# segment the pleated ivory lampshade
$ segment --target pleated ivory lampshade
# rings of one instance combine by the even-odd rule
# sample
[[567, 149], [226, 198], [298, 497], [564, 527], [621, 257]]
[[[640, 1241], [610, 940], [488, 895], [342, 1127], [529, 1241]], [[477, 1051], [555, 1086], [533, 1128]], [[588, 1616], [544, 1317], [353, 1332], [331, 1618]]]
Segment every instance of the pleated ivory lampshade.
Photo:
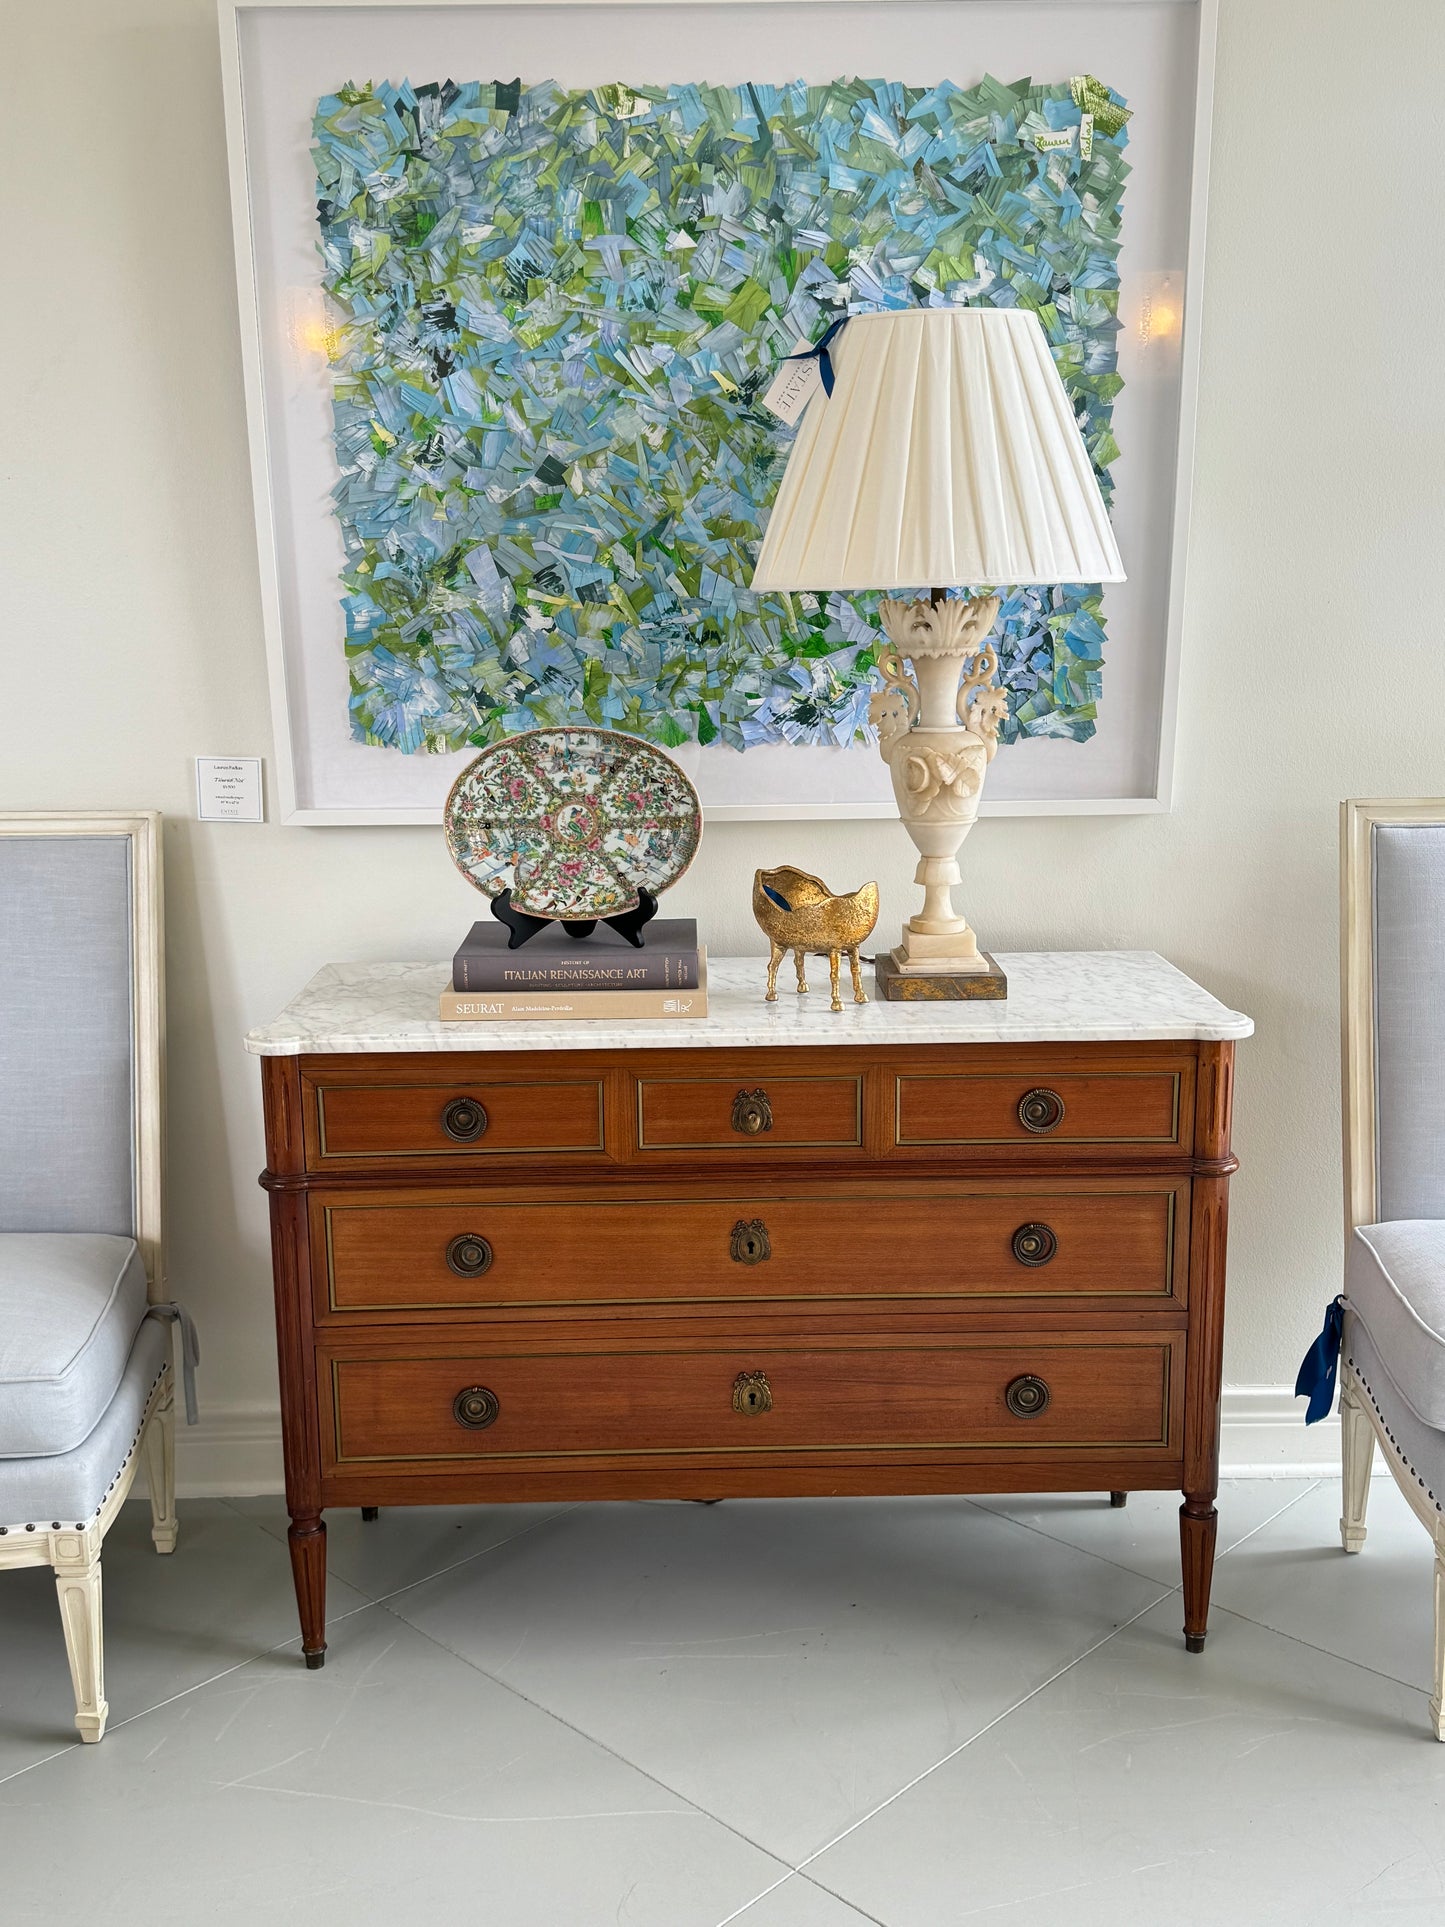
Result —
[[831, 398], [815, 392], [804, 415], [775, 503], [752, 581], [754, 590], [868, 590], [1124, 581], [1125, 576], [1093, 468], [1041, 326], [1031, 311], [960, 307], [853, 316], [830, 348], [836, 379]]

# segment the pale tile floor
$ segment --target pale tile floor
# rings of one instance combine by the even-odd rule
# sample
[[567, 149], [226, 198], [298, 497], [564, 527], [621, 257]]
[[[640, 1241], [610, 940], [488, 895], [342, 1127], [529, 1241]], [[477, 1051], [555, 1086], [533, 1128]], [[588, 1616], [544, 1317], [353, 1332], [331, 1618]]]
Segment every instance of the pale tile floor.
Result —
[[1426, 1736], [1432, 1570], [1428, 1542], [1389, 1483], [1374, 1482], [1370, 1543], [1356, 1560], [1337, 1549], [1338, 1482], [1242, 1481], [1225, 1488], [1210, 1648], [1192, 1659], [1179, 1641], [1176, 1495], [1136, 1494], [1122, 1513], [1099, 1498], [944, 1499], [398, 1511], [330, 1516], [331, 1648], [318, 1675], [298, 1663], [282, 1509], [274, 1500], [183, 1503], [181, 1548], [171, 1561], [151, 1556], [145, 1506], [128, 1506], [105, 1551], [110, 1734], [98, 1749], [72, 1743], [67, 1668], [48, 1574], [0, 1575], [0, 1920], [404, 1927], [455, 1920], [495, 1927], [946, 1927], [965, 1920], [1119, 1927], [1434, 1922], [1445, 1919], [1445, 1749]]

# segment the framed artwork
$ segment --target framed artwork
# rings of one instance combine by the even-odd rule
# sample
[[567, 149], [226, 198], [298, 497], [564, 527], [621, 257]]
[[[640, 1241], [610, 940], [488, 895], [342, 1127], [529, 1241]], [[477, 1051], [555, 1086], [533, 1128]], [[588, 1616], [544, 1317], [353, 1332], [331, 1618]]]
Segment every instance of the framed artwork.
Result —
[[793, 434], [762, 403], [780, 360], [851, 314], [918, 305], [1026, 305], [1039, 313], [1114, 518], [1128, 583], [1005, 591], [996, 638], [1010, 710], [984, 813], [1125, 812], [1169, 807], [1192, 436], [1215, 0], [513, 0], [503, 5], [221, 0], [222, 45], [247, 395], [281, 808], [293, 823], [436, 822], [455, 774], [483, 746], [526, 728], [587, 723], [659, 743], [688, 771], [711, 819], [893, 816], [888, 772], [866, 735], [878, 636], [867, 597], [753, 594], [750, 571]]

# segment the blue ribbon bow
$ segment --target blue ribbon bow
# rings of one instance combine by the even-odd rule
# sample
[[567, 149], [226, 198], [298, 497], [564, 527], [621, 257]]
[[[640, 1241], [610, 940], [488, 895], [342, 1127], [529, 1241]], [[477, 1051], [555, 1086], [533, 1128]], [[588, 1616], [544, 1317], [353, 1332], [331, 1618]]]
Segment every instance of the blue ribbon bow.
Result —
[[188, 1312], [175, 1301], [151, 1304], [148, 1308], [148, 1314], [177, 1325], [180, 1331], [183, 1390], [187, 1424], [193, 1426], [199, 1421], [195, 1379], [195, 1373], [200, 1361], [200, 1350], [197, 1329]]
[[818, 359], [825, 397], [831, 397], [835, 384], [835, 373], [828, 347], [846, 324], [849, 317], [845, 314], [831, 324], [817, 342], [807, 349], [798, 351], [786, 357], [785, 361]]
[[1328, 1416], [1333, 1406], [1341, 1344], [1345, 1300], [1338, 1296], [1327, 1307], [1323, 1328], [1310, 1347], [1301, 1364], [1295, 1387], [1295, 1396], [1309, 1399], [1304, 1423], [1310, 1425]]

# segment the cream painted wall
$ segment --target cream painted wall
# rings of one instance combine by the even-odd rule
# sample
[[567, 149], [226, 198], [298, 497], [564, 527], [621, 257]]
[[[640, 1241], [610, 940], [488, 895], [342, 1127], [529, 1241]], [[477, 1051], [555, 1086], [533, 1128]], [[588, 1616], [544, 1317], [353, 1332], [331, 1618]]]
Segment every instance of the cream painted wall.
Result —
[[[991, 948], [1156, 947], [1257, 1020], [1258, 1036], [1240, 1051], [1227, 1379], [1238, 1385], [1289, 1381], [1339, 1267], [1335, 809], [1345, 794], [1445, 793], [1445, 666], [1437, 610], [1445, 409], [1435, 318], [1445, 307], [1441, 173], [1420, 132], [1445, 83], [1445, 11], [1438, 0], [1222, 0], [1198, 480], [1188, 597], [1176, 809], [1163, 818], [985, 822], [965, 850], [966, 903]], [[203, 1397], [213, 1418], [269, 1412], [275, 1396], [258, 1074], [239, 1043], [325, 960], [445, 956], [477, 908], [430, 830], [201, 826], [191, 820], [193, 755], [270, 753], [212, 0], [83, 0], [53, 8], [10, 1], [0, 25], [6, 83], [0, 174], [7, 297], [0, 305], [3, 627], [0, 639], [0, 808], [154, 805], [167, 812], [171, 1276], [204, 1330]], [[912, 854], [896, 826], [717, 826], [669, 909], [698, 916], [714, 951], [759, 949], [746, 889], [755, 863], [793, 859], [843, 885], [879, 876], [887, 925], [905, 912]]]

